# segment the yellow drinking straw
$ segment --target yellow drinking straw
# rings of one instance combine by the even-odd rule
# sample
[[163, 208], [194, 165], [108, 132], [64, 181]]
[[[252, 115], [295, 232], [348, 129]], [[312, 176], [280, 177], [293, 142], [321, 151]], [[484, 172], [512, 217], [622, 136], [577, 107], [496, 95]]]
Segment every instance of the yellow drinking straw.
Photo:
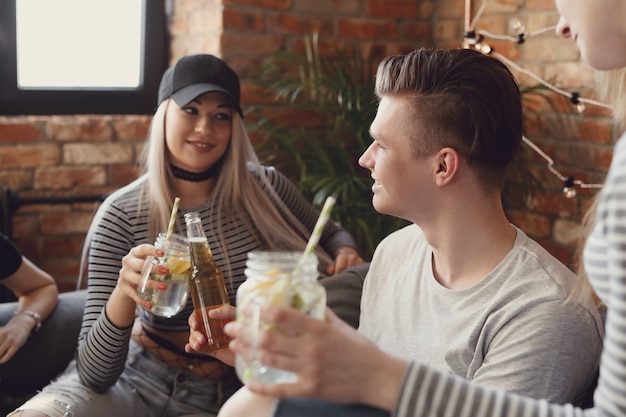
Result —
[[167, 241], [171, 240], [171, 235], [172, 235], [176, 219], [176, 217], [180, 202], [180, 198], [176, 197], [174, 201], [171, 215], [168, 227], [166, 234], [166, 239]]
[[292, 276], [299, 271], [308, 256], [314, 252], [319, 241], [324, 228], [330, 217], [331, 212], [336, 200], [333, 196], [328, 196], [325, 202], [306, 247], [301, 258], [296, 267]]

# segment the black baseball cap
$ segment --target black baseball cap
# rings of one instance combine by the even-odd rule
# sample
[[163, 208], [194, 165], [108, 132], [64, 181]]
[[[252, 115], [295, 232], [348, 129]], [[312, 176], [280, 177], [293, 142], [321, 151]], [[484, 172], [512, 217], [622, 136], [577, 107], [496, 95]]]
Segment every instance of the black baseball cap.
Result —
[[240, 84], [238, 75], [222, 60], [212, 55], [206, 54], [196, 54], [182, 57], [176, 64], [166, 70], [162, 77], [159, 89], [158, 100], [159, 106], [166, 98], [172, 98], [180, 107], [184, 107], [201, 94], [209, 92], [222, 92], [231, 98], [235, 107], [243, 118], [243, 114], [240, 104]]

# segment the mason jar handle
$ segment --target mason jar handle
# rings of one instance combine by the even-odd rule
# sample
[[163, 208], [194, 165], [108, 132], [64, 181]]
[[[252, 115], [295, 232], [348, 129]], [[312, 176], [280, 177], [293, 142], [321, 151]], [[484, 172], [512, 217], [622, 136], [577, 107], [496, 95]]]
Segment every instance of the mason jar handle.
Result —
[[141, 274], [141, 281], [137, 289], [137, 293], [143, 301], [146, 301], [146, 295], [145, 293], [153, 270], [155, 266], [159, 263], [157, 258], [153, 256], [148, 256], [143, 266]]

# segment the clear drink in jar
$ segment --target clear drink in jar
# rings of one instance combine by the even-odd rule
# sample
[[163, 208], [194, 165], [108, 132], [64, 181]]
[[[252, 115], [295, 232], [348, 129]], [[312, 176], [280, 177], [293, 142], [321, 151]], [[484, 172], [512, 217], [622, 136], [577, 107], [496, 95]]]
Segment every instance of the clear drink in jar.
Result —
[[[147, 257], [142, 273], [142, 280], [137, 289], [138, 294], [141, 300], [150, 302], [151, 306], [148, 310], [157, 316], [166, 317], [171, 317], [179, 313], [187, 303], [189, 291], [189, 280], [191, 272], [191, 266], [188, 243], [186, 238], [178, 235], [172, 235], [168, 241], [165, 233], [160, 233], [154, 246], [164, 250], [165, 254], [162, 258]], [[163, 291], [156, 289], [152, 289], [148, 287], [149, 280], [160, 281], [167, 283], [167, 289]], [[166, 266], [169, 270], [169, 274], [159, 274], [155, 272], [159, 266]]]
[[[271, 305], [291, 307], [319, 319], [323, 319], [326, 306], [326, 293], [324, 288], [318, 283], [317, 258], [314, 254], [310, 255], [297, 271], [296, 267], [302, 256], [302, 252], [280, 252], [263, 251], [249, 253], [245, 272], [247, 279], [239, 288], [237, 292], [237, 303], [238, 309], [237, 320], [252, 328], [253, 332], [268, 330], [268, 326], [260, 321], [258, 315], [260, 305]], [[254, 348], [250, 357], [236, 356], [236, 370], [240, 379], [244, 384], [254, 381], [266, 383], [291, 383], [297, 380], [296, 374], [279, 369], [263, 366], [258, 359]], [[241, 312], [243, 307], [248, 305], [256, 306], [252, 317], [245, 317]]]

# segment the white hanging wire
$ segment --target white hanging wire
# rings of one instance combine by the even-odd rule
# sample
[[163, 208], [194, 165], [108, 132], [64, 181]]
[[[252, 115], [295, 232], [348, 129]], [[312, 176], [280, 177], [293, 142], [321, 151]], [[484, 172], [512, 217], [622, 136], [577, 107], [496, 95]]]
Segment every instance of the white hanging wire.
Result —
[[590, 104], [597, 106], [603, 107], [608, 109], [612, 109], [612, 106], [595, 100], [580, 97], [579, 98], [577, 94], [568, 92], [549, 83], [534, 73], [528, 70], [521, 67], [514, 62], [510, 60], [503, 55], [495, 51], [492, 51], [491, 54], [504, 62], [508, 65], [514, 68], [519, 72], [523, 73], [534, 79], [552, 91], [569, 98], [571, 100], [575, 99], [579, 102]]
[[[571, 178], [563, 175], [559, 171], [554, 168], [554, 162], [552, 158], [544, 152], [535, 144], [529, 139], [525, 136], [522, 136], [522, 140], [537, 153], [547, 161], [547, 165], [549, 170], [560, 180], [564, 182]], [[602, 188], [603, 184], [587, 184], [579, 180], [573, 180], [573, 183], [581, 188]]]
[[479, 9], [472, 20], [469, 27], [465, 29], [469, 31], [473, 31], [475, 27], [475, 25], [482, 15], [487, 5], [487, 0], [483, 0]]

